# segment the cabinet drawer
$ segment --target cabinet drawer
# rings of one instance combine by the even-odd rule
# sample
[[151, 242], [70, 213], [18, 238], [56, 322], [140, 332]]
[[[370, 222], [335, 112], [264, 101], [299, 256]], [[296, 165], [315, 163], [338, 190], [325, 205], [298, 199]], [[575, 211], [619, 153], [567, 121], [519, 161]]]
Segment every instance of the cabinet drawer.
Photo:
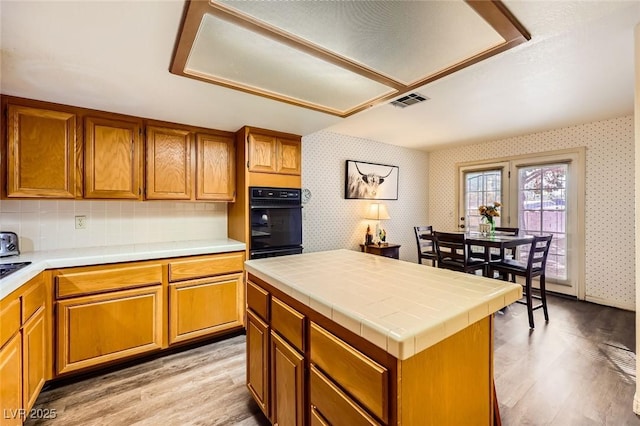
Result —
[[22, 324], [24, 324], [37, 310], [45, 304], [45, 285], [41, 275], [39, 275], [30, 281], [25, 291], [22, 296]]
[[145, 286], [162, 283], [162, 266], [159, 264], [150, 264], [152, 265], [102, 267], [98, 269], [89, 271], [80, 269], [73, 269], [65, 271], [55, 277], [56, 287], [56, 297], [60, 299], [74, 296], [105, 292]]
[[310, 414], [311, 420], [310, 422], [311, 426], [330, 426], [322, 417], [315, 406], [313, 406], [312, 405]]
[[169, 263], [169, 281], [172, 282], [190, 279], [243, 271], [244, 261], [244, 252], [237, 252], [235, 253], [228, 253], [185, 260], [173, 261]]
[[247, 295], [247, 306], [263, 320], [269, 323], [269, 293], [257, 285], [249, 281], [248, 280], [246, 289]]
[[330, 377], [342, 388], [373, 413], [386, 423], [388, 419], [388, 370], [343, 341], [314, 323], [311, 323], [310, 342], [310, 358], [312, 363], [316, 365]]
[[341, 424], [353, 426], [357, 426], [362, 425], [367, 426], [380, 424], [353, 401], [315, 367], [312, 364], [310, 374], [310, 395], [312, 420], [312, 424], [324, 425], [325, 424]]
[[271, 300], [271, 326], [276, 331], [295, 347], [302, 352], [304, 352], [304, 315], [303, 315], [274, 297]]
[[17, 297], [12, 297], [11, 299], [7, 298], [1, 301], [0, 302], [0, 348], [18, 331], [21, 325], [21, 310], [20, 299]]

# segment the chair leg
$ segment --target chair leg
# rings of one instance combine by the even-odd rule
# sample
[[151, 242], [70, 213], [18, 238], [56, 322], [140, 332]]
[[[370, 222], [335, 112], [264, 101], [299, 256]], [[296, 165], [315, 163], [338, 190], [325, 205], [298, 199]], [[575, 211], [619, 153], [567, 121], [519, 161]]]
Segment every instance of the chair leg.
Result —
[[534, 328], [533, 305], [533, 298], [531, 289], [532, 287], [531, 281], [532, 281], [531, 277], [527, 277], [525, 286], [526, 296], [526, 302], [528, 314], [530, 328]]
[[419, 264], [422, 264], [422, 257], [419, 256], [419, 260], [418, 258], [419, 261]]
[[546, 287], [545, 276], [544, 274], [540, 276], [540, 295], [543, 308], [544, 316], [546, 322], [550, 321], [549, 320], [547, 305], [546, 296]]

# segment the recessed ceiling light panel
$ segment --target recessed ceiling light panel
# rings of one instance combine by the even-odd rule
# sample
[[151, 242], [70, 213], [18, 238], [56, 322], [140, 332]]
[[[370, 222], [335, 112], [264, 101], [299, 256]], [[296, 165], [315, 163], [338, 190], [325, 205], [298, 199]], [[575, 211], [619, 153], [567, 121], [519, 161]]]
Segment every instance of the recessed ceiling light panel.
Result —
[[175, 74], [197, 79], [300, 106], [344, 117], [397, 97], [531, 39], [525, 29], [500, 1], [283, 1], [211, 1], [188, 1], [170, 70]]

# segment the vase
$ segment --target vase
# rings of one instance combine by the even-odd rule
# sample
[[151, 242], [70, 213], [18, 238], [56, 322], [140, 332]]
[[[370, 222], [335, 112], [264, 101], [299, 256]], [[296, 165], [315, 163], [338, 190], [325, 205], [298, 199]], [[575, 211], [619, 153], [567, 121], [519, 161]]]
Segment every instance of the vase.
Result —
[[489, 220], [486, 216], [482, 216], [480, 221], [479, 230], [482, 235], [485, 236], [490, 233], [491, 227]]
[[496, 229], [496, 224], [494, 220], [491, 220], [489, 221], [490, 225], [490, 235], [495, 235]]

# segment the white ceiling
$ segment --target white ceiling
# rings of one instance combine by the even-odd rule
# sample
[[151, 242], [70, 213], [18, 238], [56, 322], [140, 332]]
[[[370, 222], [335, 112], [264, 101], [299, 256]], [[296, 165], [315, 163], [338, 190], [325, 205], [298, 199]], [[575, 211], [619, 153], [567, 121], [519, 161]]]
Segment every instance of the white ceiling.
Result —
[[505, 1], [506, 5], [533, 37], [528, 42], [418, 89], [429, 101], [403, 109], [388, 105], [379, 105], [345, 119], [171, 74], [169, 68], [184, 6], [184, 1], [2, 1], [0, 5], [1, 45], [0, 92], [7, 94], [231, 131], [247, 125], [306, 135], [322, 129], [397, 145], [427, 150], [454, 143], [463, 143], [500, 138], [626, 115], [633, 112], [634, 82], [634, 26], [640, 22], [640, 1], [584, 1]]

